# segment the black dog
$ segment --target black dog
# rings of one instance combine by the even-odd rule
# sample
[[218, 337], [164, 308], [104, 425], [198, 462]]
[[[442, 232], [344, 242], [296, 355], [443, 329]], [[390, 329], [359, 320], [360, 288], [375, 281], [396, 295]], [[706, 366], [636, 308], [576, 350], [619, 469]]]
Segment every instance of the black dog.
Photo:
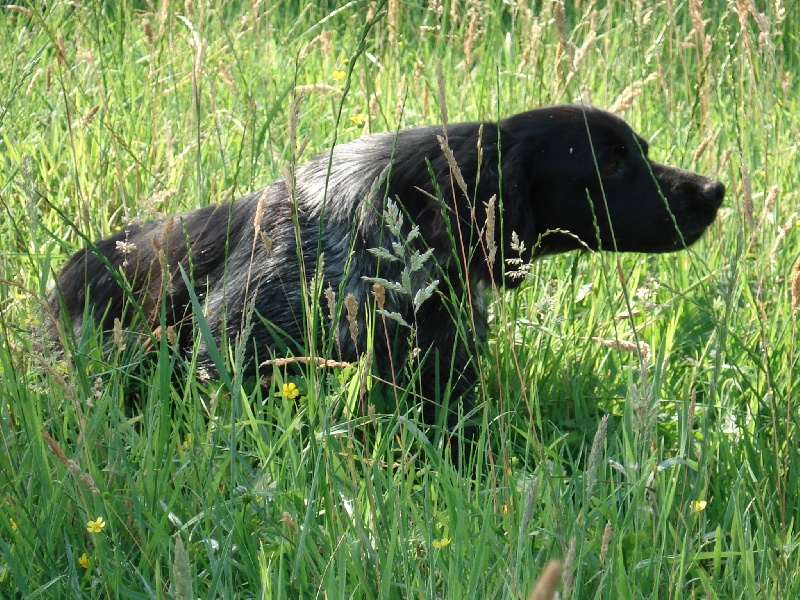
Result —
[[[87, 304], [95, 324], [109, 331], [115, 322], [173, 326], [184, 349], [191, 351], [198, 318], [186, 282], [190, 281], [216, 344], [242, 344], [247, 370], [272, 356], [303, 353], [307, 339], [329, 340], [317, 355], [353, 362], [371, 347], [378, 377], [401, 385], [414, 370], [418, 373], [416, 394], [427, 399], [425, 419], [432, 420], [435, 403], [460, 400], [466, 413], [472, 405], [477, 377], [476, 356], [487, 333], [487, 286], [517, 286], [521, 280], [512, 265], [525, 264], [534, 256], [583, 248], [619, 251], [664, 252], [679, 250], [695, 242], [714, 219], [725, 192], [721, 183], [694, 173], [649, 161], [647, 143], [614, 114], [584, 106], [557, 106], [519, 114], [496, 123], [463, 123], [440, 127], [424, 127], [368, 136], [320, 155], [296, 169], [292, 176], [228, 204], [204, 207], [172, 218], [130, 226], [69, 259], [48, 302], [56, 314], [63, 313], [79, 337]], [[212, 369], [207, 339], [199, 342], [198, 363]]]

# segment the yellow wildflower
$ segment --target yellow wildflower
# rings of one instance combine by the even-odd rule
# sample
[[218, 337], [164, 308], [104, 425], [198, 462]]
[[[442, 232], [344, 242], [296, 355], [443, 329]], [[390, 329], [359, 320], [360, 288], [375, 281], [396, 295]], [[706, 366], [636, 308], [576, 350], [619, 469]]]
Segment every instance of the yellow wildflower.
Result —
[[13, 518], [9, 518], [9, 520], [11, 527], [12, 531], [17, 531], [18, 529], [18, 527], [16, 523]]
[[346, 72], [341, 70], [334, 70], [331, 75], [333, 79], [337, 81], [341, 81], [345, 79], [346, 75]]
[[367, 116], [362, 113], [358, 113], [351, 116], [350, 121], [359, 126], [363, 126], [367, 120]]
[[697, 512], [701, 512], [705, 509], [707, 505], [707, 501], [703, 500], [695, 500], [690, 503], [690, 507], [692, 511]]
[[89, 569], [89, 559], [86, 553], [84, 552], [82, 556], [80, 556], [77, 560], [80, 565], [81, 566], [85, 569]]
[[106, 525], [106, 523], [102, 517], [97, 517], [97, 520], [89, 520], [87, 524], [87, 531], [91, 533], [100, 533]]
[[284, 383], [282, 387], [282, 394], [287, 398], [292, 400], [296, 398], [301, 394], [295, 383], [289, 382], [291, 383]]
[[451, 543], [452, 539], [450, 538], [443, 538], [440, 540], [435, 540], [432, 542], [432, 546], [436, 549], [442, 549], [446, 547]]

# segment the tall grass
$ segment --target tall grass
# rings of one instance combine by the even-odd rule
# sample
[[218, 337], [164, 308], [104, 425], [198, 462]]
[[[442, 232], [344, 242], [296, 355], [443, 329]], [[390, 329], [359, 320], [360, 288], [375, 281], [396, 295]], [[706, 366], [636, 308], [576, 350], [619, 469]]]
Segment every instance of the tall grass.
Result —
[[[285, 1], [220, 4], [191, 0], [180, 2], [48, 3], [0, 7], [0, 339], [0, 597], [524, 598], [549, 559], [563, 560], [562, 598], [792, 598], [799, 593], [798, 546], [797, 270], [798, 26], [789, 2], [541, 2], [315, 3]], [[718, 176], [729, 190], [717, 225], [690, 251], [664, 256], [573, 254], [535, 262], [520, 293], [493, 290], [492, 337], [481, 367], [481, 434], [474, 473], [459, 473], [441, 458], [441, 440], [422, 429], [414, 410], [397, 410], [371, 381], [367, 361], [349, 366], [271, 363], [260, 385], [241, 380], [234, 348], [219, 348], [231, 376], [225, 381], [201, 381], [188, 358], [175, 352], [166, 334], [148, 341], [102, 341], [94, 331], [68, 343], [65, 355], [50, 353], [41, 333], [48, 317], [41, 303], [56, 270], [71, 252], [129, 222], [224, 201], [282, 176], [314, 153], [366, 133], [450, 120], [494, 119], [541, 104], [587, 102], [616, 109], [649, 139], [656, 159]], [[107, 523], [97, 533], [86, 528], [100, 516]]]

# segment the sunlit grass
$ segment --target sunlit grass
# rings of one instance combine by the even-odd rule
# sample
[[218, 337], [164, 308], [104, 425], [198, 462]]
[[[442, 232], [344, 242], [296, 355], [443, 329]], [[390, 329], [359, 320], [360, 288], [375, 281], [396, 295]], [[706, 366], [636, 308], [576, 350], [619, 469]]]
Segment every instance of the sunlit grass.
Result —
[[[287, 2], [236, 4], [61, 3], [0, 9], [0, 402], [0, 597], [524, 598], [550, 558], [564, 561], [562, 594], [575, 598], [791, 598], [800, 590], [798, 574], [797, 333], [798, 188], [797, 25], [772, 1], [762, 16], [751, 3], [545, 3], [541, 10], [504, 2], [303, 4]], [[262, 386], [232, 374], [226, 381], [204, 381], [164, 337], [104, 343], [94, 331], [67, 341], [65, 356], [44, 350], [47, 315], [41, 303], [55, 271], [73, 251], [129, 222], [224, 201], [286, 175], [288, 168], [337, 143], [368, 133], [443, 121], [495, 119], [542, 104], [586, 101], [617, 110], [651, 141], [653, 158], [720, 177], [729, 191], [717, 224], [688, 252], [659, 257], [573, 254], [537, 261], [520, 293], [493, 290], [492, 335], [481, 368], [481, 432], [472, 472], [458, 473], [412, 409], [395, 410], [391, 396], [371, 383], [368, 364], [271, 363], [262, 373]], [[219, 360], [234, 367], [237, 349], [221, 347]], [[437, 64], [445, 77], [440, 101]]]

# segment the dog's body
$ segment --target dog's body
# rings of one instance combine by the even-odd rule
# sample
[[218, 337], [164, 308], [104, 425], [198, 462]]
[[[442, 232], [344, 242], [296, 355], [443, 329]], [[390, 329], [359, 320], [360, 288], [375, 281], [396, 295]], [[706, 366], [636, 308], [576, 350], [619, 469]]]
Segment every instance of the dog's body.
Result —
[[[87, 303], [95, 323], [109, 331], [117, 317], [126, 325], [134, 313], [132, 298], [143, 308], [137, 313], [155, 326], [163, 310], [167, 326], [180, 326], [179, 343], [190, 350], [193, 337], [192, 304], [179, 264], [191, 280], [216, 343], [234, 343], [244, 333], [245, 365], [250, 369], [276, 354], [299, 353], [309, 332], [303, 294], [317, 271], [315, 296], [330, 286], [339, 300], [330, 357], [353, 362], [371, 346], [379, 377], [400, 382], [412, 356], [421, 370], [419, 393], [437, 402], [447, 390], [470, 407], [477, 378], [476, 354], [488, 330], [485, 290], [490, 285], [516, 286], [520, 279], [508, 274], [507, 260], [582, 248], [650, 252], [675, 251], [694, 243], [713, 220], [725, 192], [722, 184], [691, 172], [649, 162], [646, 143], [622, 120], [609, 113], [585, 106], [557, 106], [516, 115], [497, 123], [461, 123], [446, 127], [447, 142], [467, 186], [465, 196], [440, 145], [441, 127], [427, 127], [369, 136], [322, 154], [296, 169], [293, 183], [281, 180], [231, 203], [203, 208], [172, 218], [133, 226], [74, 255], [63, 269], [49, 303], [56, 313], [62, 312], [79, 336]], [[408, 343], [410, 329], [397, 318], [376, 316], [371, 327], [365, 322], [366, 306], [374, 307], [373, 279], [401, 282], [405, 265], [387, 256], [434, 250], [406, 282], [412, 294], [387, 288], [384, 311], [396, 314], [416, 331], [412, 346]], [[403, 223], [400, 235], [392, 234], [384, 221], [390, 200], [399, 206]], [[351, 294], [357, 305], [358, 334], [354, 337], [340, 301]], [[415, 310], [413, 294], [436, 280], [439, 288]], [[211, 364], [205, 346], [201, 343], [198, 362]], [[512, 231], [526, 248], [520, 257], [520, 244], [512, 244]], [[496, 258], [488, 259], [495, 244]]]

